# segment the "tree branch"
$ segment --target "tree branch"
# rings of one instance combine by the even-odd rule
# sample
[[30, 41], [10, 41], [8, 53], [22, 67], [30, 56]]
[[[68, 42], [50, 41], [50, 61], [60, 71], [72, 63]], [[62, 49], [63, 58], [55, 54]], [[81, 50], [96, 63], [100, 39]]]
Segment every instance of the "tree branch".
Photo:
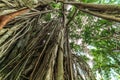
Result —
[[120, 22], [120, 18], [118, 17], [113, 16], [105, 14], [103, 14], [96, 12], [88, 10], [83, 9], [79, 9], [82, 11], [89, 14], [102, 18], [109, 20], [116, 21], [116, 22]]

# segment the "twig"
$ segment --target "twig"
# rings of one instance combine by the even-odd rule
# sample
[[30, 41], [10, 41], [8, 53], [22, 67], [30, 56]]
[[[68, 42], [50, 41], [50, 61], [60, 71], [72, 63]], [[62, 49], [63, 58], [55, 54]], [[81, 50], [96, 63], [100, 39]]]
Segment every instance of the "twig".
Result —
[[70, 23], [74, 18], [77, 12], [77, 10], [75, 10], [71, 18], [71, 20], [70, 18], [66, 25], [67, 27]]

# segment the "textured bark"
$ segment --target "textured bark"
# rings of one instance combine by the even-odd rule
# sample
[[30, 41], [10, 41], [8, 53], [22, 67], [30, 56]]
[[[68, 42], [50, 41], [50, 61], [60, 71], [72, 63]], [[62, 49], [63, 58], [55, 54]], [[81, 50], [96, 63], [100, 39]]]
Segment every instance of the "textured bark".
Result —
[[28, 11], [30, 9], [26, 8], [24, 9], [22, 9], [8, 14], [0, 16], [0, 29], [2, 29], [6, 24], [17, 16], [22, 14]]
[[108, 11], [118, 11], [119, 13], [120, 9], [120, 6], [116, 5], [112, 5], [102, 4], [97, 4], [87, 3], [83, 3], [79, 2], [81, 3], [77, 2], [64, 2], [67, 4], [71, 4], [77, 6], [81, 8], [85, 8], [93, 10], [97, 10]]
[[58, 56], [57, 63], [57, 75], [56, 80], [64, 80], [64, 72], [63, 61], [63, 57], [64, 53], [63, 52], [64, 48], [63, 50], [64, 40], [64, 30], [62, 30], [60, 34], [61, 36], [60, 35], [61, 39], [61, 40], [59, 44]]
[[120, 18], [114, 15], [112, 15], [102, 14], [98, 12], [88, 11], [90, 10], [79, 9], [84, 12], [92, 15], [95, 16], [105, 19], [112, 21], [120, 22]]

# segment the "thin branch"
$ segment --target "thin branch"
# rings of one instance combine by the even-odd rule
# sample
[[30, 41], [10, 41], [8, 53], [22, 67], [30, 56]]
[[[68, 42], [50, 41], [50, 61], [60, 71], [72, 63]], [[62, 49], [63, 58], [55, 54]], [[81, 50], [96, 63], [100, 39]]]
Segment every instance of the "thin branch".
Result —
[[102, 18], [109, 20], [116, 21], [116, 22], [120, 22], [120, 18], [113, 16], [104, 14], [100, 14], [100, 13], [88, 10], [83, 9], [79, 9], [82, 11], [89, 14]]
[[67, 27], [70, 23], [74, 18], [76, 16], [77, 10], [75, 10], [71, 18], [71, 20], [70, 18], [66, 25]]

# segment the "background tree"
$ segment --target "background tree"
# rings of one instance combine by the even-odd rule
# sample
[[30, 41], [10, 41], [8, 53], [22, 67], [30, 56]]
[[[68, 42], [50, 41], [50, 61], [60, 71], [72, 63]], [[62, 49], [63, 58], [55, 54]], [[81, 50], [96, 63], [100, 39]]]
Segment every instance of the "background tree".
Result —
[[[90, 1], [86, 0], [82, 2], [78, 1], [79, 2], [73, 1], [64, 1], [42, 0], [44, 1], [38, 0], [0, 0], [0, 11], [1, 9], [0, 18], [0, 76], [1, 80], [94, 80], [98, 78], [107, 80], [114, 79], [110, 75], [114, 75], [116, 79], [119, 79], [119, 60], [120, 54], [119, 56], [120, 50], [119, 52], [120, 47], [119, 36], [119, 23], [112, 22], [110, 21], [115, 21], [120, 22], [119, 13], [120, 7], [116, 5], [111, 5], [113, 3], [109, 1], [110, 5], [105, 5], [106, 1], [92, 0], [90, 2], [103, 3], [101, 4], [95, 4], [89, 3]], [[92, 62], [91, 68], [86, 62]], [[97, 75], [96, 78], [93, 76], [93, 72]], [[107, 19], [107, 20], [100, 19], [102, 18]], [[95, 16], [88, 15], [90, 14]]]

